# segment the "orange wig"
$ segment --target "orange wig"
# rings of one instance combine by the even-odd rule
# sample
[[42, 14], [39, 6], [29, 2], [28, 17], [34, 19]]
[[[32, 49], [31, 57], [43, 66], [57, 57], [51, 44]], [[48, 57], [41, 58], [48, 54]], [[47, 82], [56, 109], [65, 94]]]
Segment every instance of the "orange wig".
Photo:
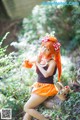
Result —
[[47, 36], [43, 38], [42, 41], [42, 46], [46, 45], [45, 46], [49, 49], [50, 49], [50, 53], [51, 52], [49, 56], [50, 58], [50, 56], [54, 56], [54, 59], [57, 65], [58, 71], [58, 80], [60, 83], [60, 79], [62, 71], [61, 57], [60, 50], [60, 44], [56, 38], [52, 36]]

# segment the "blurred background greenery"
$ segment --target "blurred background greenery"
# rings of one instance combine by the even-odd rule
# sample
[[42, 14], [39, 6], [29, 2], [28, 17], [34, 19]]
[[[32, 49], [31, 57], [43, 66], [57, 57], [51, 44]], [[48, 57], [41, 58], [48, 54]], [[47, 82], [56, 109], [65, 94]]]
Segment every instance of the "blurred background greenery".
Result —
[[[31, 69], [26, 69], [22, 67], [22, 63], [26, 58], [30, 58], [36, 55], [37, 55], [38, 49], [40, 45], [40, 38], [46, 35], [47, 34], [51, 34], [56, 36], [61, 43], [62, 45], [61, 49], [62, 59], [63, 71], [61, 79], [64, 85], [68, 85], [72, 88], [73, 92], [70, 96], [69, 100], [64, 102], [59, 110], [49, 110], [42, 106], [40, 106], [39, 110], [44, 114], [51, 114], [52, 118], [53, 119], [58, 120], [79, 120], [80, 116], [80, 62], [80, 2], [77, 0], [56, 0], [57, 3], [66, 2], [68, 3], [66, 5], [58, 4], [54, 4], [55, 0], [46, 1], [48, 0], [33, 0], [29, 1], [25, 0], [1, 0], [0, 3], [0, 109], [3, 108], [12, 108], [13, 112], [12, 116], [12, 120], [22, 120], [22, 117], [24, 113], [23, 111], [23, 107], [25, 103], [28, 99], [30, 95], [30, 94], [29, 90], [31, 85], [36, 81], [37, 77], [36, 73], [35, 72], [35, 66]], [[57, 81], [57, 77], [55, 75], [55, 82]], [[74, 3], [73, 5], [71, 4]]]

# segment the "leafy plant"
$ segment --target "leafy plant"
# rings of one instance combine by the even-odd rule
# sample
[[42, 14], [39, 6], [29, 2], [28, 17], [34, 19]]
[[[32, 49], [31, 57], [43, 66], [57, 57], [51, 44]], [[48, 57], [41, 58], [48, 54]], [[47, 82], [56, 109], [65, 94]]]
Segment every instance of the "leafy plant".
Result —
[[67, 101], [63, 102], [61, 109], [64, 114], [64, 115], [68, 114], [67, 118], [64, 120], [71, 120], [76, 119], [74, 120], [79, 120], [80, 114], [80, 100], [79, 102], [80, 97], [80, 93], [78, 92], [74, 93], [74, 92], [70, 94], [70, 97]]
[[[24, 18], [22, 22], [22, 25], [23, 29], [21, 29], [21, 31], [18, 36], [18, 42], [14, 42], [10, 44], [13, 45], [18, 49], [18, 52], [13, 52], [8, 55], [5, 54], [6, 48], [8, 47], [2, 48], [1, 46], [4, 39], [6, 39], [6, 38], [9, 33], [8, 31], [2, 38], [0, 36], [0, 97], [3, 99], [0, 99], [0, 109], [4, 107], [12, 108], [13, 112], [13, 119], [15, 120], [14, 116], [22, 113], [23, 111], [23, 107], [25, 103], [28, 99], [30, 95], [29, 90], [30, 87], [37, 77], [35, 71], [35, 67], [29, 70], [22, 67], [22, 62], [26, 59], [30, 59], [38, 53], [39, 43], [41, 42], [39, 38], [42, 37], [48, 33], [51, 34], [55, 34], [59, 40], [62, 44], [62, 50], [61, 48], [62, 55], [67, 55], [67, 51], [76, 48], [79, 44], [80, 33], [79, 28], [79, 6], [55, 6], [51, 5], [52, 6], [49, 6], [39, 5], [35, 6], [30, 17], [28, 18]], [[52, 119], [58, 120], [79, 120], [80, 114], [79, 104], [80, 94], [78, 93], [72, 93], [70, 96], [69, 100], [63, 102], [62, 107], [57, 110], [52, 110], [46, 109], [43, 107], [41, 105], [39, 110], [45, 115], [50, 113], [52, 117]], [[69, 59], [65, 57], [63, 63], [62, 61], [63, 67], [63, 72], [62, 77], [61, 79], [64, 85], [70, 84], [70, 82], [74, 81], [76, 79], [75, 68], [74, 66]], [[19, 118], [20, 114], [16, 119], [21, 119], [23, 118]], [[55, 77], [57, 80], [56, 76]]]

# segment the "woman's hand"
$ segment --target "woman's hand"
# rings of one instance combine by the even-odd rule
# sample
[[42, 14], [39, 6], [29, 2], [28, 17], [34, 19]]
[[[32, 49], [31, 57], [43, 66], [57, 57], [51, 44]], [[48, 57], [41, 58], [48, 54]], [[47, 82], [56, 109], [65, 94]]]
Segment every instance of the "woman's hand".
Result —
[[41, 61], [41, 57], [39, 56], [37, 56], [36, 62], [40, 63]]

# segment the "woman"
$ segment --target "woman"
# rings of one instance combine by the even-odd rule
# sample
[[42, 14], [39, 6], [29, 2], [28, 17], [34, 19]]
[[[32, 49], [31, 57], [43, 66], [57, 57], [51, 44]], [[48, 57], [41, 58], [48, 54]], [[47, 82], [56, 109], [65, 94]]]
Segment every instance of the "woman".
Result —
[[[58, 79], [60, 83], [61, 71], [61, 61], [60, 48], [60, 44], [56, 38], [52, 36], [47, 36], [43, 38], [42, 41], [40, 53], [40, 55], [38, 55], [37, 60], [35, 62], [36, 67], [36, 71], [38, 75], [38, 81], [35, 83], [33, 85], [32, 93], [30, 98], [24, 106], [24, 110], [26, 113], [23, 119], [24, 120], [31, 120], [31, 116], [40, 120], [50, 120], [46, 118], [37, 111], [36, 112], [35, 108], [42, 103], [50, 96], [54, 96], [58, 93], [58, 89], [57, 88], [54, 84], [54, 82], [53, 77], [56, 72], [56, 69], [58, 69]], [[29, 61], [25, 61], [24, 64], [25, 67], [30, 68], [31, 68], [33, 64]]]

